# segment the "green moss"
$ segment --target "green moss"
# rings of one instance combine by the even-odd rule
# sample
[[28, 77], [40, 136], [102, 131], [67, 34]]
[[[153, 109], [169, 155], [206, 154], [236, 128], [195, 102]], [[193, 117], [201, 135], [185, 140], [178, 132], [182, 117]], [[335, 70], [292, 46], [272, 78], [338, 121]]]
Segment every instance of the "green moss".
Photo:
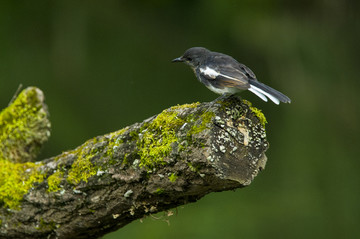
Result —
[[221, 100], [219, 100], [215, 102], [221, 105], [221, 109], [224, 109], [230, 107], [232, 105], [231, 101], [227, 100], [223, 100], [225, 99]]
[[[140, 128], [139, 133], [141, 135], [138, 139], [137, 144], [139, 150], [140, 162], [139, 166], [151, 170], [160, 165], [164, 165], [165, 163], [163, 159], [170, 154], [173, 144], [179, 140], [176, 134], [180, 127], [181, 127], [187, 123], [193, 123], [197, 121], [187, 134], [188, 139], [194, 134], [200, 133], [207, 128], [207, 125], [215, 114], [212, 112], [206, 112], [199, 116], [191, 114], [184, 118], [179, 117], [178, 114], [180, 109], [197, 107], [201, 103], [197, 103], [187, 104], [172, 107], [169, 109], [165, 110], [156, 117], [152, 122], [144, 124], [142, 128]], [[184, 147], [183, 144], [178, 147]]]
[[81, 152], [78, 157], [73, 163], [67, 177], [67, 181], [72, 184], [75, 185], [81, 182], [82, 181], [87, 182], [89, 177], [90, 177], [96, 174], [99, 168], [91, 163], [90, 159], [94, 156], [90, 154], [89, 154], [85, 156], [84, 153]]
[[[110, 139], [107, 144], [102, 144], [102, 140], [107, 140], [99, 137], [89, 140], [81, 146], [70, 152], [67, 152], [77, 156], [68, 172], [67, 179], [68, 182], [74, 185], [78, 184], [82, 181], [87, 182], [90, 177], [97, 174], [99, 170], [100, 171], [106, 170], [109, 165], [114, 165], [119, 161], [114, 157], [114, 153], [119, 149], [117, 149], [123, 142], [121, 135], [125, 133], [128, 128], [123, 129], [110, 134]], [[110, 157], [106, 160], [96, 160], [101, 156], [103, 156], [101, 152], [106, 152], [105, 156]], [[124, 161], [126, 161], [127, 153], [124, 158]]]
[[137, 145], [139, 150], [140, 162], [139, 166], [150, 170], [161, 164], [166, 164], [163, 160], [164, 157], [168, 156], [172, 149], [171, 144], [177, 141], [176, 130], [184, 124], [186, 120], [177, 117], [178, 112], [171, 110], [166, 110], [159, 114], [150, 124], [146, 124], [139, 130], [143, 134], [141, 138], [137, 141]]
[[[123, 142], [121, 135], [125, 133], [128, 129], [127, 127], [120, 130], [112, 133], [109, 135], [110, 139], [109, 138], [108, 144], [102, 144], [102, 137], [97, 137], [87, 141], [81, 146], [70, 152], [67, 152], [67, 154], [73, 154], [77, 156], [70, 168], [66, 177], [67, 182], [74, 185], [78, 184], [83, 181], [84, 182], [88, 182], [89, 177], [96, 175], [98, 171], [106, 170], [109, 165], [113, 165], [118, 162], [115, 158], [113, 160], [114, 154], [117, 149]], [[105, 155], [108, 159], [104, 161], [107, 163], [95, 163], [93, 159], [97, 157], [100, 153], [107, 151]], [[50, 183], [49, 186], [49, 191], [53, 191], [50, 188]], [[54, 190], [58, 190], [58, 188], [54, 187]], [[55, 177], [55, 182], [55, 186], [57, 182]], [[124, 159], [126, 161], [126, 154]]]
[[54, 221], [46, 222], [45, 221], [42, 217], [39, 224], [35, 229], [43, 231], [53, 230], [56, 229], [56, 223]]
[[137, 131], [132, 131], [128, 134], [131, 136], [132, 140], [138, 140], [139, 136], [139, 132]]
[[39, 183], [43, 181], [45, 176], [41, 171], [40, 173], [39, 168], [42, 164], [36, 164], [31, 162], [25, 163], [14, 163], [0, 158], [0, 204], [2, 204], [6, 207], [13, 209], [19, 209], [20, 202], [25, 194], [33, 187], [34, 183]]
[[164, 190], [160, 188], [157, 188], [154, 193], [155, 194], [156, 194], [160, 195], [164, 193]]
[[175, 110], [187, 108], [195, 108], [200, 105], [200, 102], [194, 102], [196, 103], [186, 104], [174, 106], [169, 109], [174, 110]]
[[11, 104], [0, 112], [0, 205], [13, 209], [19, 209], [20, 203], [24, 196], [33, 187], [35, 183], [39, 183], [43, 181], [46, 175], [40, 171], [41, 163], [34, 163], [28, 161], [34, 161], [39, 152], [41, 146], [48, 138], [50, 134], [50, 124], [43, 100], [44, 100], [43, 93], [38, 89], [34, 87], [29, 87], [21, 92]]
[[194, 172], [198, 172], [200, 167], [199, 166], [195, 166], [190, 162], [187, 163], [187, 164], [190, 170]]
[[49, 176], [47, 180], [48, 184], [48, 192], [55, 192], [59, 190], [60, 190], [60, 184], [62, 179], [64, 175], [64, 173], [58, 170], [58, 171], [53, 174], [50, 176]]
[[260, 109], [257, 108], [252, 106], [252, 103], [246, 100], [242, 100], [244, 101], [242, 102], [248, 105], [250, 109], [255, 115], [259, 120], [262, 126], [265, 128], [265, 125], [268, 123], [265, 116]]
[[106, 157], [107, 155], [110, 159], [111, 160], [113, 158], [114, 152], [119, 145], [123, 143], [123, 140], [119, 137], [123, 134], [128, 130], [128, 127], [126, 127], [122, 129], [112, 133], [111, 134], [107, 150], [106, 151]]
[[203, 131], [208, 128], [207, 125], [207, 124], [211, 122], [212, 119], [215, 115], [215, 113], [210, 111], [208, 111], [202, 114], [200, 119], [199, 124], [194, 124], [194, 125], [190, 130], [189, 129], [188, 136], [195, 134], [197, 134]]
[[129, 154], [127, 153], [125, 153], [122, 163], [122, 165], [126, 165], [130, 162], [128, 162], [128, 158]]
[[43, 95], [41, 91], [34, 87], [29, 87], [21, 92], [14, 102], [0, 112], [0, 158], [12, 161], [17, 163], [22, 162], [35, 161], [35, 159], [38, 154], [42, 144], [46, 141], [50, 135], [50, 125], [43, 101]]
[[173, 173], [168, 177], [170, 182], [175, 182], [178, 177], [178, 175], [177, 177], [175, 173]]

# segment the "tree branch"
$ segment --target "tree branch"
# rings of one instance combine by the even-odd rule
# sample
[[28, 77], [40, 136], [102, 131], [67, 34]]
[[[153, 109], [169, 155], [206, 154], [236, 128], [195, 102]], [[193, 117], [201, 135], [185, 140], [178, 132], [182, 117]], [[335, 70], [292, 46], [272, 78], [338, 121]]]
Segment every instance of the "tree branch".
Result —
[[[136, 123], [121, 130], [91, 139], [75, 149], [36, 163], [25, 163], [21, 160], [12, 160], [8, 154], [0, 154], [0, 204], [0, 237], [13, 238], [95, 238], [118, 229], [135, 220], [150, 214], [170, 209], [187, 203], [194, 202], [210, 192], [231, 190], [249, 185], [259, 171], [264, 168], [266, 161], [265, 151], [268, 147], [264, 127], [265, 119], [260, 111], [236, 97], [231, 97], [224, 100], [207, 103], [196, 103], [172, 107], [140, 123]], [[39, 96], [37, 112], [44, 112], [42, 107], [46, 107], [41, 98], [42, 92], [35, 88], [28, 88], [22, 92], [37, 92]], [[39, 132], [49, 131], [47, 127], [36, 127]], [[28, 141], [35, 140], [28, 135]]]

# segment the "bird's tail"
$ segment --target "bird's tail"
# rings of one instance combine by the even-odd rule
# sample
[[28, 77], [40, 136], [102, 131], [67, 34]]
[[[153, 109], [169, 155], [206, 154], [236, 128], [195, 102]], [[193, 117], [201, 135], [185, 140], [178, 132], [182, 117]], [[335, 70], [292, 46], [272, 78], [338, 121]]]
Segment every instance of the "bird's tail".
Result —
[[280, 102], [287, 103], [291, 103], [291, 99], [282, 93], [258, 81], [250, 79], [249, 81], [250, 87], [248, 90], [252, 92], [262, 99], [263, 100], [267, 102], [267, 98], [268, 98], [276, 104], [279, 104]]

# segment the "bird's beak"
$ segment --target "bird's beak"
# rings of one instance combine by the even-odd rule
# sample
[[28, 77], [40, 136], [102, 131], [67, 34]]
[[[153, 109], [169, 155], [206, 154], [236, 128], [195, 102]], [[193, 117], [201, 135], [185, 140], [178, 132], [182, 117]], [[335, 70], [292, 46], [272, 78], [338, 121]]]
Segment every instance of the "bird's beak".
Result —
[[185, 60], [181, 57], [183, 56], [176, 58], [171, 61], [173, 62], [182, 62]]

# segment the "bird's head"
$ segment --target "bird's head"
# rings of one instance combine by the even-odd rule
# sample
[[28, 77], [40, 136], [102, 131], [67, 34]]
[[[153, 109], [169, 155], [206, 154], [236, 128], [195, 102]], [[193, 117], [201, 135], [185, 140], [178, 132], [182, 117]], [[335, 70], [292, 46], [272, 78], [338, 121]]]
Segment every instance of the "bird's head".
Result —
[[208, 53], [210, 53], [210, 51], [205, 48], [201, 47], [192, 47], [185, 51], [185, 53], [181, 56], [172, 60], [172, 62], [183, 62], [192, 67], [193, 68], [197, 67], [200, 64], [204, 61]]

